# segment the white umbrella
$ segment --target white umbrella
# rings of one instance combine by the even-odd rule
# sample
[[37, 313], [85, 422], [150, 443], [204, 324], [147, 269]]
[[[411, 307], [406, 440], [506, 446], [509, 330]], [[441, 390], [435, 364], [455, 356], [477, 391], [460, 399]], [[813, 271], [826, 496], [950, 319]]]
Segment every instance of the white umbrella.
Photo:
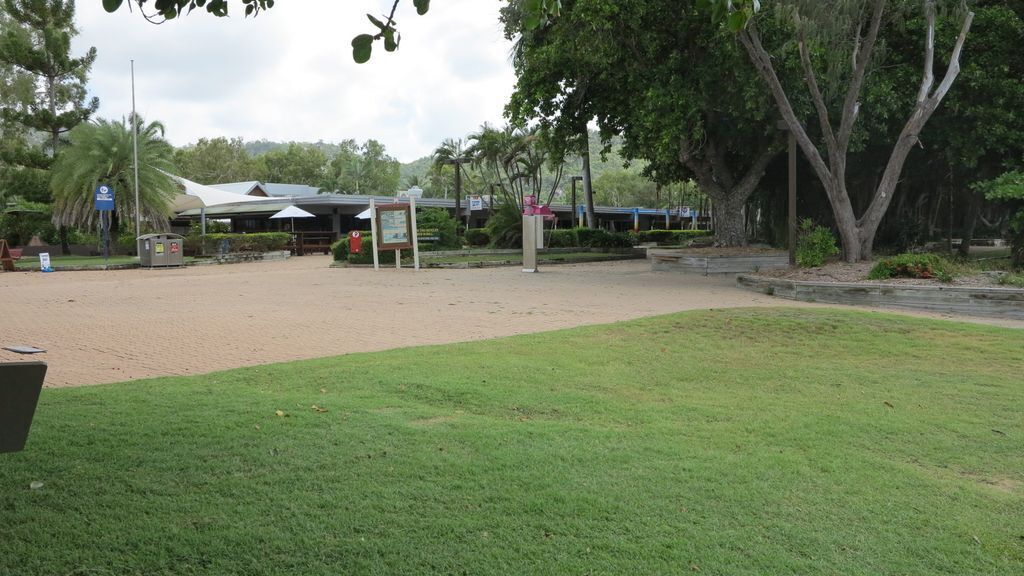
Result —
[[291, 228], [293, 232], [295, 231], [294, 226], [294, 218], [302, 218], [315, 217], [315, 215], [292, 205], [270, 216], [271, 219], [290, 218], [292, 226]]

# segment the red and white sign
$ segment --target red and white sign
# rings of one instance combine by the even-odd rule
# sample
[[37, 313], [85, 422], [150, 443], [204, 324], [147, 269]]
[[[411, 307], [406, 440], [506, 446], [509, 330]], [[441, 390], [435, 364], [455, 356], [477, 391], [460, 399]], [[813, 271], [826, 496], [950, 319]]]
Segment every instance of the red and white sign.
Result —
[[349, 252], [352, 253], [357, 254], [361, 253], [361, 246], [362, 240], [360, 231], [354, 230], [349, 233]]

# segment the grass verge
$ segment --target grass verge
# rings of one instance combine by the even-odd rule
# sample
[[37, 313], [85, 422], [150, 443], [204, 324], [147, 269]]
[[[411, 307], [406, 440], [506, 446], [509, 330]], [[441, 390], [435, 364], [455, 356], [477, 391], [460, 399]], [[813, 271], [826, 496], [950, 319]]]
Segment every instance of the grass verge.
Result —
[[[137, 263], [139, 258], [129, 255], [110, 256], [108, 263], [102, 256], [51, 256], [51, 266], [55, 268], [64, 267], [101, 267], [106, 264], [113, 265], [120, 265]], [[16, 268], [26, 270], [39, 269], [40, 265], [38, 257], [24, 257], [16, 262]]]
[[617, 324], [465, 344], [407, 349], [242, 369], [207, 375], [43, 392], [27, 452], [0, 456], [0, 574], [37, 575], [66, 574], [680, 574], [1018, 574], [1024, 572], [1024, 332], [879, 314], [826, 310], [764, 309], [687, 313]]

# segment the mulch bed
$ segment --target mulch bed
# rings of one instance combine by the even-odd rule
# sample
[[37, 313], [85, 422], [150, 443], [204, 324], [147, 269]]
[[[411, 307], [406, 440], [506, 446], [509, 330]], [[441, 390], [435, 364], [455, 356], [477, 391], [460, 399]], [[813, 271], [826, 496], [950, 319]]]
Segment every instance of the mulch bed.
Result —
[[816, 268], [800, 268], [760, 271], [758, 275], [767, 277], [780, 278], [797, 281], [846, 283], [885, 284], [931, 286], [1001, 287], [996, 274], [980, 273], [975, 275], [956, 277], [951, 282], [945, 283], [935, 279], [896, 278], [881, 280], [869, 280], [867, 277], [874, 263], [870, 262], [847, 263], [843, 262], [832, 262]]

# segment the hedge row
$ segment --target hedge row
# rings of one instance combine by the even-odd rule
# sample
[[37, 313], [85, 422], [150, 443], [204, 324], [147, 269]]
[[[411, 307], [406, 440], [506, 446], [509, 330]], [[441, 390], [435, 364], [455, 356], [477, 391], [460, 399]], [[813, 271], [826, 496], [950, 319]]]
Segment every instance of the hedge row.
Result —
[[632, 233], [637, 243], [647, 243], [652, 242], [664, 245], [683, 245], [695, 238], [712, 236], [713, 232], [709, 230], [647, 230], [634, 233]]
[[628, 233], [618, 232], [611, 232], [602, 229], [580, 228], [572, 228], [570, 229], [555, 229], [546, 234], [547, 246], [554, 248], [585, 247], [592, 248], [630, 248], [634, 244]]
[[488, 246], [490, 242], [490, 236], [485, 228], [470, 228], [465, 231], [464, 240], [467, 245], [474, 247], [481, 247]]
[[[695, 238], [712, 236], [713, 232], [705, 230], [650, 230], [637, 233], [629, 232], [612, 232], [601, 229], [578, 228], [552, 230], [545, 232], [546, 246], [554, 248], [571, 248], [576, 247], [599, 248], [629, 248], [640, 242], [653, 242], [677, 245], [685, 244]], [[365, 263], [372, 262], [369, 243], [371, 237], [369, 232], [363, 232], [364, 254], [349, 259], [347, 236], [331, 246], [335, 261], [347, 260], [353, 263]], [[486, 229], [480, 228], [466, 229], [464, 240], [466, 245], [473, 247], [484, 247], [490, 245], [490, 239]], [[432, 244], [420, 242], [420, 249], [426, 251], [435, 248]], [[393, 263], [393, 252], [387, 251], [391, 256], [390, 262]]]
[[[373, 258], [372, 236], [370, 232], [361, 231], [362, 247], [360, 254], [349, 253], [349, 239], [347, 236], [336, 242], [331, 247], [334, 261], [346, 261], [352, 264], [373, 264]], [[378, 252], [378, 259], [381, 264], [394, 264], [394, 250], [383, 250]], [[419, 250], [425, 250], [428, 244], [420, 243]], [[408, 251], [411, 255], [411, 250]]]
[[280, 232], [270, 233], [228, 234], [222, 233], [208, 234], [204, 237], [192, 234], [187, 237], [185, 243], [187, 251], [197, 251], [201, 248], [205, 254], [232, 253], [257, 253], [283, 250], [287, 248], [291, 239], [291, 234]]

